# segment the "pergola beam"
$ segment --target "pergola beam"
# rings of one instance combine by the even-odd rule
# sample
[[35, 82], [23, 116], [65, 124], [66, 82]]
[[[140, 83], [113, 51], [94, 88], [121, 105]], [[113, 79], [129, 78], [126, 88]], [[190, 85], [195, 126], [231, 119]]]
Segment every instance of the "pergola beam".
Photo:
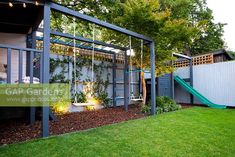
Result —
[[[74, 46], [73, 43], [67, 43], [59, 40], [55, 41], [51, 40], [51, 43], [60, 45], [73, 47]], [[88, 50], [92, 50], [92, 47], [90, 46], [84, 46], [84, 44], [78, 45], [80, 44], [76, 44], [75, 47], [81, 49]], [[98, 48], [95, 48], [95, 51], [104, 53], [109, 54], [113, 54], [116, 52], [111, 51]], [[40, 37], [36, 39], [39, 41], [43, 41], [43, 38]]]
[[61, 5], [54, 3], [51, 2], [50, 5], [52, 10], [63, 13], [63, 14], [67, 14], [67, 15], [75, 17], [83, 20], [86, 21], [90, 22], [108, 29], [116, 31], [139, 39], [142, 39], [149, 42], [150, 43], [154, 41], [152, 39], [141, 34], [135, 33], [137, 32], [130, 31], [124, 28], [108, 23], [104, 21], [102, 21], [96, 18], [86, 15], [70, 9]]
[[172, 54], [175, 56], [182, 58], [189, 59], [187, 60], [192, 60], [192, 57], [191, 57], [181, 54], [173, 52]]
[[94, 41], [90, 39], [79, 36], [75, 36], [75, 38], [73, 35], [65, 33], [63, 33], [56, 31], [51, 31], [51, 34], [57, 36], [63, 37], [71, 39], [73, 39], [88, 43], [93, 43], [97, 45], [100, 45], [113, 48], [118, 49], [125, 51], [126, 49], [126, 48], [111, 44], [107, 44], [107, 43], [95, 40]]

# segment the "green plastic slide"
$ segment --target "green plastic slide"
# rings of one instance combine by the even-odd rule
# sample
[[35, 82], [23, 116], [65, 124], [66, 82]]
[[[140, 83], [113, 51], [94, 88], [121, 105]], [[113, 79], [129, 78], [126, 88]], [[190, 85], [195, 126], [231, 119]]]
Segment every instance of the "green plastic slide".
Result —
[[198, 98], [202, 103], [212, 108], [218, 108], [223, 109], [221, 108], [226, 108], [226, 105], [222, 105], [216, 104], [213, 103], [197, 91], [191, 86], [178, 76], [174, 76], [174, 80], [178, 82], [181, 86], [194, 96]]

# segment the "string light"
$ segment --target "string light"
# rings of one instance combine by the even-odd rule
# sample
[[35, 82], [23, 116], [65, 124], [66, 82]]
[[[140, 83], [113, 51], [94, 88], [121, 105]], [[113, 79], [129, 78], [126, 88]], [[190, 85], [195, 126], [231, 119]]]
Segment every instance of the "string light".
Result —
[[[13, 3], [11, 2], [9, 2], [9, 7], [13, 7]], [[26, 8], [27, 7], [26, 3], [23, 3], [23, 8]], [[39, 4], [39, 2], [37, 1], [35, 1], [35, 5], [38, 6]]]
[[12, 7], [13, 7], [13, 4], [10, 2], [9, 1], [9, 6]]

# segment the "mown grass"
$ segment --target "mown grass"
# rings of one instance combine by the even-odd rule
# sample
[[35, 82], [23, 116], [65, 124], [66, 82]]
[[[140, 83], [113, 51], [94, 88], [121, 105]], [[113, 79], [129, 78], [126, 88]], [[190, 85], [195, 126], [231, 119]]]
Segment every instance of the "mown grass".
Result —
[[27, 142], [0, 147], [0, 157], [36, 157], [40, 156], [44, 157], [51, 156], [66, 156], [70, 157], [75, 156], [108, 156], [106, 157], [115, 156], [149, 156], [170, 157], [177, 156], [182, 157], [184, 156], [189, 157], [193, 156], [204, 157], [218, 156], [225, 157], [235, 157], [235, 110], [229, 109], [215, 109], [195, 107], [192, 108], [169, 113], [126, 122], [97, 128], [86, 131], [73, 133], [60, 136], [56, 136], [45, 139], [40, 139]]

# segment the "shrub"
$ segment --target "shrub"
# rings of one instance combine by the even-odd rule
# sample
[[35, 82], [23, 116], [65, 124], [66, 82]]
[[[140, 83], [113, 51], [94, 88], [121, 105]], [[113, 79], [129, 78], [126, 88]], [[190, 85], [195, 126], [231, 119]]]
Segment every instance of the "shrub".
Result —
[[77, 102], [82, 103], [86, 103], [87, 102], [87, 98], [85, 93], [83, 92], [79, 92], [75, 95], [77, 99]]
[[106, 107], [105, 108], [110, 106], [111, 100], [108, 96], [108, 93], [106, 92], [100, 92], [96, 98], [96, 99], [100, 101], [102, 106]]
[[150, 113], [151, 109], [151, 106], [149, 105], [142, 105], [141, 110], [142, 113]]
[[[165, 96], [159, 96], [161, 97], [157, 97], [156, 102], [156, 110], [157, 114], [160, 114], [166, 112], [175, 111], [181, 109], [181, 105], [177, 104], [174, 100], [169, 97]], [[147, 105], [143, 105], [141, 109], [142, 112], [145, 113], [150, 113], [151, 109], [151, 100]]]
[[174, 100], [169, 97], [165, 96], [159, 96], [161, 97], [157, 97], [156, 101], [157, 107], [157, 113], [169, 112], [172, 111], [178, 110], [182, 107], [181, 106], [177, 104]]

